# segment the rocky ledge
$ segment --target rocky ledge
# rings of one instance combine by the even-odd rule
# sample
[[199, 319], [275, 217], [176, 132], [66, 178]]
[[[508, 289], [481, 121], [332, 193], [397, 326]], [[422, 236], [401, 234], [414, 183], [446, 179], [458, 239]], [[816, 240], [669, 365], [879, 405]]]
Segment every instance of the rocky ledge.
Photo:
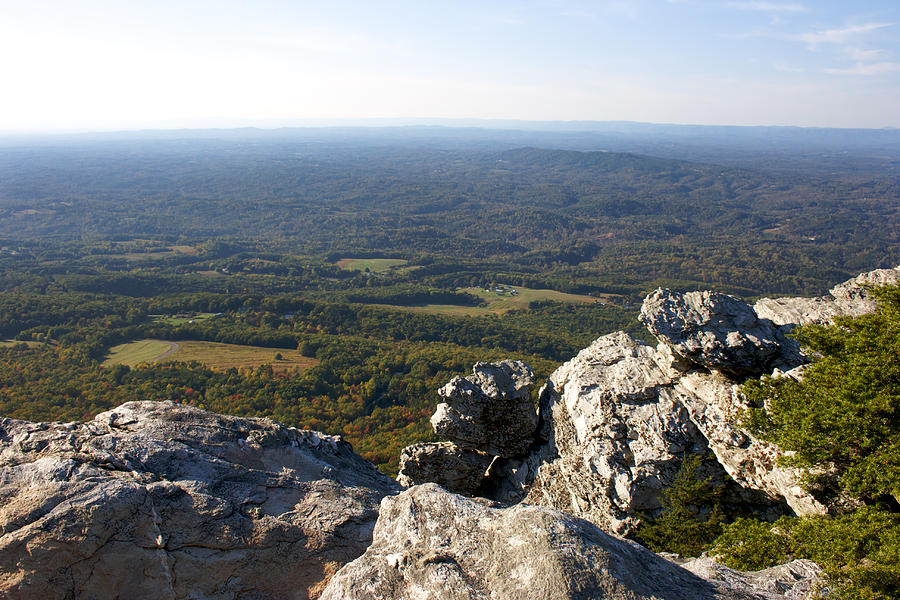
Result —
[[804, 597], [816, 583], [819, 571], [813, 565], [799, 561], [775, 570], [753, 574], [740, 573], [708, 561], [694, 561], [683, 568], [632, 542], [609, 535], [591, 523], [550, 509], [522, 504], [506, 508], [483, 499], [473, 499], [449, 493], [435, 484], [424, 484], [383, 500], [372, 544], [365, 554], [339, 571], [322, 594], [322, 600], [517, 600], [602, 598], [608, 600], [772, 600]]
[[0, 597], [12, 599], [113, 598], [169, 599], [305, 598], [318, 596], [331, 574], [369, 547], [380, 500], [398, 487], [337, 437], [284, 427], [267, 420], [226, 417], [172, 403], [132, 402], [97, 416], [93, 421], [81, 424], [31, 423], [0, 418]]

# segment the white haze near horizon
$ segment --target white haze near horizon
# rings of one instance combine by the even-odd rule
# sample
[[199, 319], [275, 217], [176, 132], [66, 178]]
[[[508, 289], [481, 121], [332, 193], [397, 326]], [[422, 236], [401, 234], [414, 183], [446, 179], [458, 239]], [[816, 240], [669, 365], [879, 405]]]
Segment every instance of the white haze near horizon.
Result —
[[192, 127], [279, 126], [305, 119], [411, 118], [634, 121], [701, 124], [854, 127], [900, 126], [900, 4], [894, 0], [818, 1], [704, 0], [551, 0], [479, 2], [362, 1], [196, 0], [141, 2], [135, 0], [19, 1], [0, 0], [0, 131], [46, 131]]

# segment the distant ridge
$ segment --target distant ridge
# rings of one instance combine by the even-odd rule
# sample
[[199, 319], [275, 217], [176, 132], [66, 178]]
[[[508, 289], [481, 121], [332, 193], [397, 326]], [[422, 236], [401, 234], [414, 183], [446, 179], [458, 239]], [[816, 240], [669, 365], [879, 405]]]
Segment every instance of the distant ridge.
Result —
[[325, 143], [360, 147], [384, 146], [495, 151], [527, 146], [567, 150], [625, 152], [660, 157], [733, 166], [753, 163], [770, 169], [815, 171], [821, 173], [843, 172], [856, 174], [900, 170], [900, 129], [846, 129], [773, 126], [684, 125], [612, 121], [533, 121], [454, 119], [358, 119], [346, 120], [256, 121], [240, 127], [166, 128], [125, 131], [77, 132], [32, 134], [0, 132], [0, 148], [8, 147], [163, 141], [205, 141], [251, 143]]

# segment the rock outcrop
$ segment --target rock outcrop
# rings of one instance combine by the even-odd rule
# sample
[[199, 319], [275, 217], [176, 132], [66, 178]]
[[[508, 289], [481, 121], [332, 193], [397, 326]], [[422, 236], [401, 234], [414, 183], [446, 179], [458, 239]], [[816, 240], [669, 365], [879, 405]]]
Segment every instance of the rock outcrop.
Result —
[[709, 291], [682, 293], [660, 288], [645, 298], [640, 314], [640, 320], [658, 340], [666, 344], [678, 355], [700, 366], [737, 378], [762, 375], [776, 368], [791, 369], [805, 362], [796, 341], [787, 338], [781, 328], [768, 319], [760, 319], [751, 307], [737, 297]]
[[[528, 456], [496, 461], [490, 468], [491, 485], [481, 485], [481, 493], [510, 503], [523, 499], [531, 503], [552, 507], [589, 520], [614, 534], [627, 534], [638, 522], [641, 514], [659, 509], [662, 490], [672, 484], [682, 459], [691, 454], [714, 455], [718, 464], [707, 467], [706, 475], [721, 483], [730, 479], [729, 499], [775, 517], [780, 510], [809, 515], [824, 512], [825, 507], [800, 484], [801, 472], [778, 465], [779, 449], [754, 437], [737, 424], [737, 415], [747, 407], [738, 385], [745, 377], [792, 369], [791, 377], [805, 361], [796, 342], [786, 337], [789, 313], [768, 312], [765, 317], [736, 297], [710, 292], [679, 293], [660, 289], [646, 297], [640, 317], [660, 343], [654, 348], [621, 332], [603, 336], [553, 373], [540, 394], [541, 426], [533, 451]], [[862, 285], [892, 283], [900, 279], [900, 268], [870, 272], [833, 288], [831, 302], [841, 314], [858, 315], [876, 308]], [[783, 299], [773, 304], [760, 301], [757, 306], [787, 306], [791, 303]], [[793, 322], [810, 322], [792, 316]]]
[[455, 377], [437, 392], [443, 400], [432, 417], [431, 422], [436, 434], [463, 447], [502, 457], [514, 457], [524, 455], [533, 443], [537, 422], [537, 415], [530, 398], [533, 374], [531, 368], [521, 361], [507, 360], [493, 363], [479, 362], [473, 368], [473, 374], [466, 377]]
[[396, 492], [398, 487], [337, 437], [280, 426], [267, 420], [226, 417], [173, 403], [132, 402], [97, 416], [93, 421], [80, 424], [35, 423], [0, 418], [0, 598], [128, 598], [159, 599], [316, 598], [333, 572], [365, 551], [369, 544], [381, 497]]
[[830, 324], [838, 317], [845, 316], [854, 317], [873, 312], [877, 306], [867, 291], [867, 286], [897, 285], [900, 281], [900, 266], [893, 269], [881, 269], [865, 273], [832, 288], [827, 295], [815, 298], [791, 297], [775, 298], [765, 298], [756, 302], [754, 309], [759, 316], [780, 325]]
[[400, 459], [398, 480], [404, 487], [433, 481], [451, 491], [468, 495], [490, 494], [490, 466], [526, 455], [534, 442], [538, 421], [530, 394], [533, 383], [532, 369], [523, 362], [506, 360], [493, 363], [479, 362], [473, 368], [473, 374], [466, 377], [455, 377], [437, 392], [442, 399], [431, 419], [435, 433], [450, 441], [446, 442], [417, 444], [403, 449]]
[[446, 599], [489, 600], [603, 598], [609, 600], [725, 600], [769, 600], [801, 597], [788, 594], [814, 576], [798, 579], [782, 575], [783, 585], [773, 585], [773, 575], [758, 583], [750, 576], [732, 571], [714, 573], [712, 578], [701, 577], [629, 541], [612, 537], [589, 522], [550, 509], [522, 504], [504, 508], [487, 501], [450, 494], [434, 484], [424, 484], [383, 500], [372, 544], [364, 555], [339, 570], [321, 596], [322, 600], [413, 600]]
[[733, 476], [738, 485], [729, 484], [728, 492], [733, 502], [753, 505], [758, 510], [779, 512], [778, 504], [787, 497], [802, 513], [817, 503], [797, 485], [797, 473], [789, 470], [777, 486], [764, 476], [775, 470], [775, 447], [760, 443], [733, 424], [734, 413], [742, 407], [737, 400], [736, 386], [721, 376], [697, 371], [677, 356], [664, 344], [653, 347], [620, 332], [603, 336], [555, 371], [541, 393], [542, 434], [545, 443], [507, 477], [508, 499], [514, 500], [517, 487], [530, 503], [549, 506], [589, 520], [608, 531], [624, 536], [639, 522], [641, 513], [652, 513], [661, 506], [662, 490], [672, 484], [685, 456], [715, 454], [718, 463], [706, 464], [704, 475], [723, 485]]

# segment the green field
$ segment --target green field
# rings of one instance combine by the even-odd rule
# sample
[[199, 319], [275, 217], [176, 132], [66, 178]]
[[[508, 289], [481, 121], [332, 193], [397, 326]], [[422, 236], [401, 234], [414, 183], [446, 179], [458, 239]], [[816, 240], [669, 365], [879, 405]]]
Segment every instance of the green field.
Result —
[[345, 270], [364, 271], [367, 269], [371, 272], [376, 273], [384, 272], [394, 268], [406, 265], [408, 261], [404, 259], [378, 258], [342, 258], [335, 265]]
[[571, 294], [550, 290], [542, 290], [520, 287], [504, 286], [500, 292], [477, 287], [465, 288], [458, 290], [472, 294], [482, 299], [486, 305], [478, 306], [471, 306], [440, 304], [431, 304], [419, 306], [378, 305], [383, 307], [433, 314], [441, 314], [457, 316], [478, 316], [492, 314], [502, 314], [514, 309], [527, 309], [531, 301], [550, 301], [580, 304], [586, 304], [603, 302], [605, 298], [591, 296]]
[[[295, 350], [228, 344], [204, 341], [182, 340], [175, 342], [156, 340], [139, 340], [112, 347], [103, 365], [125, 364], [131, 366], [146, 362], [198, 361], [215, 370], [246, 367], [254, 368], [264, 364], [270, 364], [275, 371], [303, 370], [318, 363], [315, 359], [302, 356]], [[277, 354], [281, 354], [281, 360], [275, 358]]]
[[114, 346], [110, 349], [106, 359], [102, 364], [106, 366], [121, 364], [132, 366], [142, 363], [155, 361], [177, 347], [175, 343], [157, 340], [148, 340], [140, 340]]
[[489, 312], [500, 313], [510, 310], [527, 308], [531, 301], [550, 301], [583, 304], [602, 302], [602, 298], [591, 296], [564, 293], [553, 290], [506, 286], [501, 293], [481, 288], [467, 288], [460, 290], [477, 296], [488, 303]]

